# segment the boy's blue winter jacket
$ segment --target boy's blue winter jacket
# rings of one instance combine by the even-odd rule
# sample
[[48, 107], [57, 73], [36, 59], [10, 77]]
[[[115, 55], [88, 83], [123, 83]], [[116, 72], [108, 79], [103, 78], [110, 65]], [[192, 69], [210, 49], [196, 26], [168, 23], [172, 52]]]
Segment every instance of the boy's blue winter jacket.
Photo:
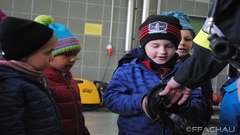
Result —
[[[172, 71], [161, 80], [159, 78], [156, 74], [148, 69], [137, 59], [133, 59], [130, 63], [126, 63], [117, 68], [104, 94], [105, 103], [108, 108], [113, 112], [119, 114], [118, 122], [117, 122], [119, 130], [119, 135], [170, 135], [174, 129], [173, 125], [166, 125], [165, 132], [166, 133], [162, 133], [163, 129], [158, 125], [153, 123], [151, 119], [147, 117], [142, 108], [142, 100], [145, 95], [156, 85], [162, 82], [168, 82], [180, 65], [181, 63], [176, 64]], [[197, 116], [202, 119], [206, 120], [206, 123], [210, 119], [210, 115], [206, 109], [207, 107], [200, 90], [195, 88], [191, 96], [191, 106], [195, 106], [197, 109]], [[191, 134], [186, 132], [185, 132], [185, 134]]]

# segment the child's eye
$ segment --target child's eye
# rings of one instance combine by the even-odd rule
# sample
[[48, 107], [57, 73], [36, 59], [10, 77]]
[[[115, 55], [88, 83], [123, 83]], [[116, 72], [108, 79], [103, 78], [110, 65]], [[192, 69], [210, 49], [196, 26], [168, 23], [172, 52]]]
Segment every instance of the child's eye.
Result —
[[158, 48], [160, 46], [153, 44], [152, 47], [154, 48]]
[[172, 44], [170, 44], [165, 47], [169, 48], [173, 48], [175, 46]]
[[68, 53], [64, 53], [64, 56], [68, 57], [68, 56], [72, 55]]
[[72, 56], [77, 57], [77, 53], [72, 54], [74, 53], [64, 53], [63, 55], [66, 57], [71, 57]]
[[52, 54], [52, 50], [50, 51], [45, 52], [46, 55], [48, 55]]
[[185, 38], [185, 41], [192, 41], [192, 38]]

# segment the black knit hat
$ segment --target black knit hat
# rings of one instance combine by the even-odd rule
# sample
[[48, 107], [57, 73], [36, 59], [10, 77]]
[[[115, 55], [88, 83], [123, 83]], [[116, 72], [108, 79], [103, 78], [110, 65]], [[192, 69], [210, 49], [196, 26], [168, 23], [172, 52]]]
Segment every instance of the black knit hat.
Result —
[[49, 41], [53, 34], [53, 30], [50, 28], [44, 25], [34, 21], [23, 19], [12, 17], [7, 17], [0, 25], [0, 45], [3, 52], [3, 56], [5, 59], [12, 60], [19, 60], [27, 56], [36, 51], [41, 47], [47, 43]]
[[178, 19], [172, 16], [155, 15], [151, 15], [140, 25], [139, 29], [140, 31], [140, 35], [138, 39], [140, 43], [141, 47], [143, 47], [144, 48], [147, 43], [152, 40], [161, 39], [163, 39], [170, 40], [175, 46], [177, 50], [179, 44], [181, 40], [181, 34], [180, 29], [181, 31], [182, 27], [180, 24]]

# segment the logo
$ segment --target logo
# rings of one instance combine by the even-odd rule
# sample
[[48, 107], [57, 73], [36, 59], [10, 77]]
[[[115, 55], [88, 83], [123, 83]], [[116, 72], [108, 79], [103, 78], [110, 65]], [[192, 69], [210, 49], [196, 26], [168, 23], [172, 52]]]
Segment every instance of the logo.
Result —
[[187, 128], [186, 126], [186, 131], [189, 132], [208, 132], [212, 133], [210, 132], [214, 133], [219, 132], [224, 133], [222, 132], [229, 133], [234, 133], [236, 131], [236, 127], [192, 127], [188, 126]]
[[168, 27], [168, 24], [164, 22], [158, 21], [156, 22], [150, 23], [148, 26], [149, 34], [158, 33], [168, 33], [166, 31]]
[[83, 88], [83, 92], [91, 93], [92, 91], [92, 89]]

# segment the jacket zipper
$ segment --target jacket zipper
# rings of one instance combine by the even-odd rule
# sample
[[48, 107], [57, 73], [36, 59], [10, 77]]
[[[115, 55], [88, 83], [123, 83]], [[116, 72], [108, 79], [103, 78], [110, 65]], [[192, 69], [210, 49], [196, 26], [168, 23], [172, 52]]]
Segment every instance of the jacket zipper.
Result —
[[65, 77], [63, 76], [69, 89], [70, 93], [71, 94], [74, 105], [76, 116], [77, 132], [77, 135], [80, 135], [79, 131], [80, 132], [78, 120], [78, 113], [77, 106], [75, 102], [74, 96], [72, 90], [72, 89], [69, 82], [68, 81], [67, 76]]

